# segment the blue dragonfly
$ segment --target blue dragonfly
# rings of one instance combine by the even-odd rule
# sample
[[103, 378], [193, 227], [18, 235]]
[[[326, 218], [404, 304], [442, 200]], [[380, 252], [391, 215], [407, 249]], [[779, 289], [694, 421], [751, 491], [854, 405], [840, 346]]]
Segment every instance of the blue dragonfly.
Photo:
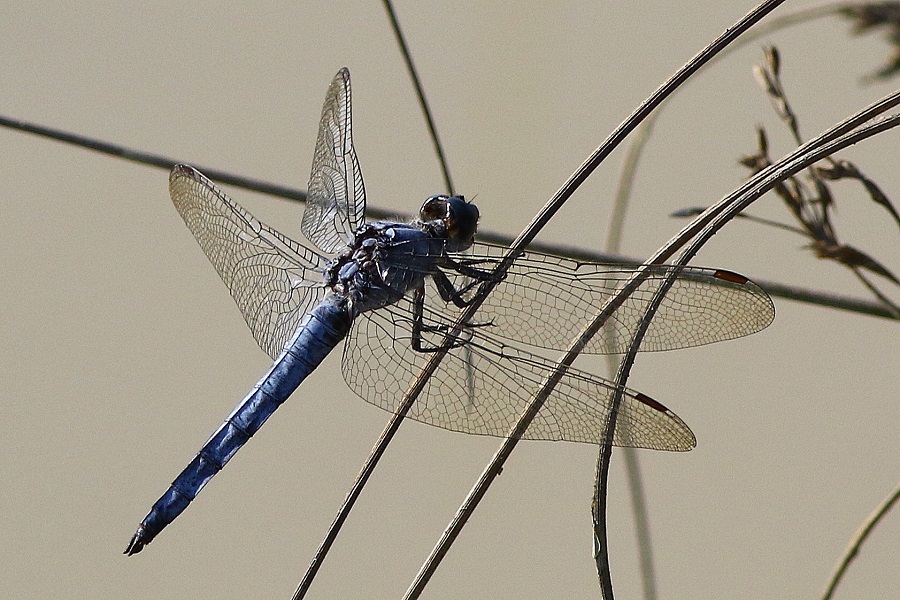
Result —
[[[364, 399], [390, 412], [460, 314], [487, 281], [495, 285], [474, 321], [465, 327], [409, 413], [409, 418], [455, 431], [504, 437], [518, 419], [531, 394], [554, 365], [540, 350], [564, 348], [604, 301], [632, 276], [632, 268], [575, 261], [529, 251], [517, 259], [501, 281], [495, 282], [491, 272], [506, 248], [474, 242], [480, 211], [462, 197], [436, 196], [427, 199], [413, 222], [365, 222], [365, 190], [358, 160], [352, 143], [350, 80], [347, 68], [338, 72], [328, 90], [321, 117], [301, 231], [313, 247], [296, 242], [254, 218], [195, 169], [179, 164], [170, 174], [170, 193], [176, 208], [229, 289], [258, 344], [275, 363], [219, 427], [143, 519], [124, 553], [136, 554], [187, 508], [196, 495], [345, 337], [342, 370], [348, 385]], [[668, 293], [640, 348], [652, 351], [690, 347], [747, 335], [765, 328], [774, 318], [774, 307], [765, 292], [744, 277], [721, 269], [686, 268]], [[610, 381], [570, 368], [527, 431], [524, 438], [602, 443], [605, 420], [615, 388]], [[634, 390], [625, 390], [613, 444], [671, 451], [689, 451], [697, 441], [688, 426], [664, 405]], [[658, 266], [585, 349], [588, 353], [620, 353], [626, 350], [643, 310], [670, 267]]]

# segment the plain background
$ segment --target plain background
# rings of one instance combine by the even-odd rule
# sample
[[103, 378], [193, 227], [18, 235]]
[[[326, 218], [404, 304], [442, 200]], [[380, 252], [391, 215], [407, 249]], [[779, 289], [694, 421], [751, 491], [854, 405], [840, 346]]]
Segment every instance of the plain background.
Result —
[[[341, 379], [338, 353], [329, 358], [177, 522], [136, 558], [121, 554], [139, 520], [207, 437], [268, 366], [224, 288], [168, 200], [166, 173], [4, 129], [0, 134], [0, 254], [2, 445], [0, 452], [0, 587], [7, 598], [288, 598], [388, 415], [355, 397]], [[371, 205], [408, 213], [442, 187], [436, 162], [382, 6], [376, 2], [208, 3], [6, 3], [0, 11], [0, 113], [296, 187], [306, 185], [322, 99], [335, 71], [346, 64], [352, 72], [355, 139]], [[692, 426], [700, 443], [690, 454], [642, 453], [662, 598], [816, 598], [855, 528], [895, 485], [900, 470], [897, 324], [779, 300], [772, 327], [745, 340], [640, 358], [630, 385], [664, 401]], [[609, 131], [677, 67], [753, 6], [746, 0], [723, 2], [396, 3], [435, 115], [459, 190], [479, 202], [483, 228], [515, 235]], [[563, 443], [523, 443], [426, 590], [426, 598], [592, 598], [598, 594], [591, 552], [590, 505], [596, 447]], [[401, 594], [499, 441], [405, 423], [316, 580], [309, 598], [392, 598]], [[761, 56], [762, 40], [742, 49], [695, 80], [666, 107], [640, 170], [624, 237], [627, 254], [646, 257], [684, 224], [666, 216], [675, 209], [713, 203], [746, 177], [736, 160], [755, 149], [755, 124], [768, 126], [775, 157], [792, 147], [750, 71]], [[781, 48], [785, 83], [808, 138], [893, 89], [894, 83], [861, 85], [861, 77], [884, 63], [890, 50], [877, 37], [852, 38], [847, 23], [826, 19], [766, 38]], [[766, 279], [867, 297], [847, 270], [813, 259], [798, 235], [735, 222], [711, 242], [696, 261]], [[539, 238], [599, 250], [604, 242], [619, 152], [577, 194]], [[854, 185], [840, 185], [837, 216], [842, 236], [900, 272], [898, 227]], [[837, 597], [881, 598], [898, 589], [900, 520], [895, 513], [875, 532], [849, 573]], [[620, 461], [615, 460], [610, 514], [614, 585], [622, 599], [640, 593], [631, 521]], [[899, 202], [896, 131], [845, 152]], [[258, 217], [297, 238], [302, 206], [237, 190], [228, 192]], [[753, 208], [754, 214], [786, 219], [778, 200], [767, 197]], [[585, 359], [581, 366], [603, 374], [603, 360]]]

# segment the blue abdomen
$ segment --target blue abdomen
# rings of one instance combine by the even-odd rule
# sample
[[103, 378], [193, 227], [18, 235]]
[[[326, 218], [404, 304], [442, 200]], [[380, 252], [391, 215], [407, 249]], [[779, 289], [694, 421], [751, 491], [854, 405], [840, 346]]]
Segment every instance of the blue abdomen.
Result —
[[156, 503], [140, 525], [126, 551], [130, 555], [138, 552], [183, 511], [206, 484], [259, 429], [263, 424], [346, 335], [352, 322], [345, 299], [330, 295], [304, 317], [294, 335], [272, 366], [201, 449]]

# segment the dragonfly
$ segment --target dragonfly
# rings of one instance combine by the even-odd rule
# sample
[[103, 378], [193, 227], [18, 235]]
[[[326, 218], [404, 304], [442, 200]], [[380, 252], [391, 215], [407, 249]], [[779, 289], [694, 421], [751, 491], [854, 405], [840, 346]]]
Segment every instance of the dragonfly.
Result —
[[[501, 279], [492, 274], [508, 249], [474, 241], [480, 215], [477, 207], [460, 196], [436, 195], [427, 199], [412, 222], [365, 221], [366, 191], [352, 139], [350, 72], [343, 67], [332, 81], [322, 110], [301, 230], [308, 243], [298, 243], [259, 221], [192, 167], [178, 164], [170, 174], [169, 189], [175, 207], [228, 288], [258, 344], [275, 362], [220, 426], [142, 520], [124, 553], [137, 554], [171, 523], [329, 353], [344, 340], [342, 372], [347, 383], [361, 398], [391, 413], [434, 350], [448, 351], [407, 416], [415, 420], [459, 432], [505, 437], [521, 415], [531, 395], [555, 365], [541, 350], [562, 350], [601, 305], [635, 273], [633, 268], [584, 262], [528, 251], [519, 256]], [[730, 271], [689, 267], [682, 270], [666, 296], [641, 345], [643, 352], [685, 348], [749, 335], [770, 325], [775, 315], [769, 295], [746, 278]], [[603, 378], [570, 367], [522, 437], [532, 439], [603, 443], [604, 427], [616, 386]], [[615, 445], [684, 452], [697, 445], [693, 432], [678, 416], [650, 396], [625, 388], [613, 441]], [[651, 297], [673, 267], [653, 266], [648, 277], [583, 350], [596, 353], [624, 353]], [[453, 341], [445, 342], [464, 308], [479, 294], [485, 297], [474, 321], [466, 322]]]

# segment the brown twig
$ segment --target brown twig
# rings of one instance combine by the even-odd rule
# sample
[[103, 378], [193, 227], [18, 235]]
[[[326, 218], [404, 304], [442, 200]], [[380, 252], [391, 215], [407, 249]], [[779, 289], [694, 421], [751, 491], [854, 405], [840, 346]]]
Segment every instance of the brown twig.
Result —
[[893, 490], [859, 527], [845, 550], [843, 555], [837, 564], [834, 571], [822, 596], [822, 600], [830, 600], [833, 596], [836, 589], [850, 565], [857, 555], [863, 543], [876, 526], [897, 502], [900, 497], [900, 482]]
[[[840, 242], [831, 216], [836, 198], [828, 182], [846, 179], [860, 183], [872, 201], [884, 208], [899, 226], [900, 215], [882, 189], [849, 161], [827, 157], [823, 165], [812, 165], [806, 172], [806, 178], [794, 176], [775, 186], [774, 190], [799, 224], [799, 229], [793, 229], [809, 239], [808, 247], [818, 258], [831, 260], [850, 268], [891, 314], [900, 315], [897, 305], [881, 292], [862, 273], [863, 269], [900, 286], [900, 280], [886, 267], [862, 250]], [[798, 144], [802, 144], [797, 115], [789, 103], [780, 73], [780, 58], [774, 46], [765, 49], [765, 61], [753, 70], [778, 114]], [[742, 158], [741, 163], [755, 173], [771, 165], [766, 131], [759, 127], [757, 134], [757, 153]]]

